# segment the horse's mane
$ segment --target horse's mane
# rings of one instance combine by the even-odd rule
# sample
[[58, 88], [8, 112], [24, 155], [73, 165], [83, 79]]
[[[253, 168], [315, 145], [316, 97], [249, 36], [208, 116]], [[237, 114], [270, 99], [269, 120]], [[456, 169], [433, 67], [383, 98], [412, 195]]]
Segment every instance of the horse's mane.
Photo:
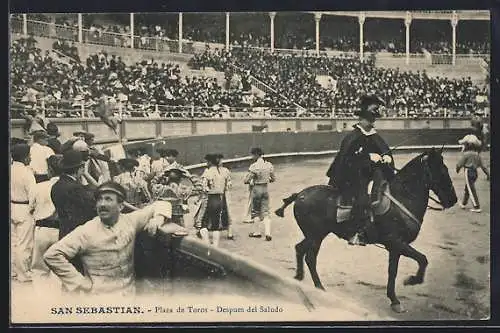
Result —
[[397, 179], [401, 180], [402, 178], [406, 176], [407, 173], [413, 170], [417, 167], [421, 165], [421, 159], [424, 155], [428, 153], [428, 151], [427, 151], [418, 155], [412, 159], [399, 170], [396, 175], [395, 180]]

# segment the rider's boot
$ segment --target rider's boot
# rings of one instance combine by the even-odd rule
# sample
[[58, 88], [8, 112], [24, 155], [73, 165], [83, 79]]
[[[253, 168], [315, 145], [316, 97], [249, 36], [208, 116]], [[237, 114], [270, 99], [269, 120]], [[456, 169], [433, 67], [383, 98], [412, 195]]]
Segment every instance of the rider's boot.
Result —
[[364, 216], [360, 219], [364, 221], [366, 221], [365, 222], [362, 228], [358, 231], [348, 240], [348, 244], [351, 245], [366, 246], [367, 242], [366, 229], [372, 222], [373, 224], [373, 214], [370, 209], [370, 212], [368, 212], [368, 216]]

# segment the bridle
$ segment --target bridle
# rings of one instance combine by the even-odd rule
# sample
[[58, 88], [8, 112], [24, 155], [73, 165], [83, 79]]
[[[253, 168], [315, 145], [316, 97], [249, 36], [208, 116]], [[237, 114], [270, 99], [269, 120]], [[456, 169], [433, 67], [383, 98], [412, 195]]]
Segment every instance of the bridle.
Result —
[[[424, 171], [424, 180], [426, 188], [427, 188], [432, 191], [431, 185], [435, 183], [432, 176], [432, 171], [431, 173], [430, 168], [427, 161], [428, 155], [425, 155], [421, 157], [421, 161]], [[429, 199], [430, 199], [442, 207], [437, 208], [427, 205], [427, 209], [428, 208], [432, 210], [440, 210], [438, 211], [444, 210], [444, 205], [439, 201], [441, 200], [434, 198], [429, 192]]]

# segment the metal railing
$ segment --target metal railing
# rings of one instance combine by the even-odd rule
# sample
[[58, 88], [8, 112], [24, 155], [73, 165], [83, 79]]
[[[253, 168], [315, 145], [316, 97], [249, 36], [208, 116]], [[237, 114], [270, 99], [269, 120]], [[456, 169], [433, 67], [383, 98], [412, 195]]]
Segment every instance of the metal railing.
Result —
[[[200, 118], [212, 118], [216, 119], [241, 118], [249, 119], [254, 118], [320, 118], [325, 119], [348, 118], [356, 118], [355, 113], [358, 108], [302, 108], [300, 111], [298, 107], [287, 108], [256, 106], [244, 106], [234, 107], [220, 106], [216, 107], [200, 106], [177, 106], [153, 104], [144, 105], [115, 103], [115, 116], [123, 119], [134, 118], [164, 119], [173, 118], [187, 119]], [[73, 104], [74, 108], [68, 108], [69, 101], [59, 101], [55, 103], [46, 103], [42, 100], [32, 108], [25, 108], [18, 106], [10, 107], [11, 119], [22, 119], [24, 113], [33, 110], [47, 118], [98, 118], [95, 105], [89, 107], [82, 104]], [[435, 110], [427, 109], [396, 109], [386, 108], [383, 115], [384, 118], [435, 118], [470, 117], [470, 112], [465, 110], [455, 110], [442, 108]]]

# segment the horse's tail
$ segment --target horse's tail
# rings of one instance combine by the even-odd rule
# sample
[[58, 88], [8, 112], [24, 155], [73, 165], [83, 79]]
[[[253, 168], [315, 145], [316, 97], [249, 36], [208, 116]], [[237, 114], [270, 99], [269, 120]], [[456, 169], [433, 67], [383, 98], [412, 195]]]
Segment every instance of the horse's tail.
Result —
[[298, 193], [293, 193], [293, 194], [283, 200], [283, 204], [280, 208], [275, 211], [275, 214], [280, 217], [284, 217], [284, 212], [287, 207], [297, 199]]

